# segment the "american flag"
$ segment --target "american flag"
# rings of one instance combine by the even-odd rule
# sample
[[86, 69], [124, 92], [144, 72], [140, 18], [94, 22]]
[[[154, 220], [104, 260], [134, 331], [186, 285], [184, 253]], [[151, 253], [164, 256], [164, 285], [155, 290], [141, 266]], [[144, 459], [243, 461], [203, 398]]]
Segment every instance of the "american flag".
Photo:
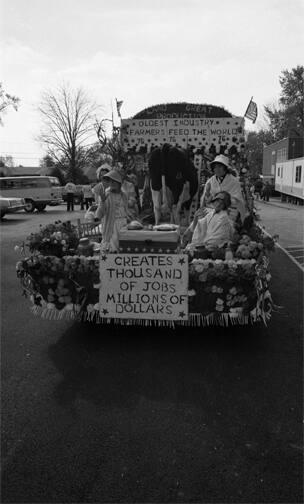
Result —
[[118, 101], [116, 98], [116, 103], [117, 113], [120, 118], [121, 118], [120, 110], [123, 103], [123, 101]]
[[252, 99], [251, 99], [244, 116], [251, 120], [254, 124], [257, 118], [258, 112], [257, 104], [254, 101], [253, 103]]

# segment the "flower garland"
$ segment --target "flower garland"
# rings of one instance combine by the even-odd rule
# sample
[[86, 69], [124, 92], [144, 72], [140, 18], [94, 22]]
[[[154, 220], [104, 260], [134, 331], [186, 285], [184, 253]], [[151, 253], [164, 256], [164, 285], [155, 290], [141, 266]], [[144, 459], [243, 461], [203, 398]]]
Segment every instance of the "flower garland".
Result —
[[29, 294], [32, 298], [33, 303], [40, 307], [52, 310], [78, 311], [83, 310], [88, 303], [94, 303], [98, 302], [98, 290], [93, 286], [99, 283], [99, 258], [80, 256], [68, 256], [61, 258], [53, 256], [45, 256], [38, 254], [29, 258], [19, 261], [16, 266], [17, 274], [21, 281], [25, 294]]
[[[273, 303], [268, 287], [271, 276], [269, 272], [269, 254], [274, 248], [274, 240], [264, 236], [262, 230], [254, 224], [249, 229], [243, 230], [231, 247], [236, 258], [229, 260], [224, 259], [223, 250], [201, 251], [196, 256], [189, 249], [189, 320], [183, 323], [192, 326], [201, 325], [206, 326], [213, 325], [244, 324], [253, 323], [261, 320], [266, 324], [270, 316]], [[76, 227], [69, 222], [63, 223], [58, 221], [43, 228], [37, 233], [31, 234], [26, 243], [32, 255], [18, 262], [16, 266], [17, 274], [21, 281], [24, 294], [29, 296], [33, 304], [33, 313], [45, 318], [56, 319], [69, 318], [100, 322], [112, 321], [99, 316], [99, 256], [88, 257], [76, 255], [79, 240]], [[132, 324], [148, 325], [146, 321], [131, 321]], [[155, 321], [158, 325], [162, 323], [171, 325], [169, 321]], [[119, 319], [118, 323], [124, 324], [128, 322]], [[66, 255], [69, 250], [73, 254]], [[205, 258], [200, 258], [200, 253]]]
[[44, 255], [53, 255], [57, 257], [62, 257], [67, 254], [71, 255], [75, 253], [79, 242], [79, 239], [77, 227], [69, 221], [64, 222], [56, 221], [55, 223], [42, 227], [41, 224], [39, 231], [35, 233], [31, 233], [23, 246], [23, 248], [27, 247], [31, 253], [38, 252]]

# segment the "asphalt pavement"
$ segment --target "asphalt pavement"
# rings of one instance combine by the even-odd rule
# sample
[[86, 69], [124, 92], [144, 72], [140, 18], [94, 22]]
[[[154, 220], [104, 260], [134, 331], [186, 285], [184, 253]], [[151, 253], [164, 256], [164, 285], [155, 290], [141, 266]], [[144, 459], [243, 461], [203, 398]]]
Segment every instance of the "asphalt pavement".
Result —
[[270, 198], [270, 202], [258, 201], [255, 202], [256, 209], [261, 219], [261, 223], [265, 230], [270, 235], [278, 235], [277, 247], [282, 249], [292, 262], [293, 262], [304, 272], [304, 209], [303, 205], [297, 205], [289, 203], [281, 202], [279, 198]]
[[268, 327], [260, 325], [228, 329], [214, 328], [188, 329], [130, 328], [45, 320], [33, 316], [29, 310], [29, 301], [22, 296], [15, 274], [15, 263], [20, 257], [13, 250], [21, 236], [2, 239], [2, 463], [2, 503], [171, 502], [233, 503], [303, 503], [303, 312], [303, 274], [279, 248], [273, 255], [271, 289], [276, 307]]

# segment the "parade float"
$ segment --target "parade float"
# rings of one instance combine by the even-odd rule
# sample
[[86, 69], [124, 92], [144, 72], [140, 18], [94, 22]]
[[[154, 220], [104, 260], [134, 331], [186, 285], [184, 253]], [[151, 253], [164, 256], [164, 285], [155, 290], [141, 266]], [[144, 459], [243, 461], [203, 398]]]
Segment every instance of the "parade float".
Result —
[[[187, 104], [177, 104], [175, 108], [166, 105], [151, 107], [131, 119], [121, 122], [121, 141], [127, 155], [142, 156], [141, 166], [152, 148], [165, 143], [195, 149], [195, 154], [201, 158], [197, 168], [199, 181], [202, 171], [207, 169], [208, 159], [218, 153], [227, 153], [240, 179], [247, 208], [247, 217], [237, 231], [228, 249], [215, 247], [211, 250], [203, 247], [196, 248], [182, 247], [182, 226], [165, 223], [159, 225], [143, 224], [137, 228], [127, 227], [120, 232], [119, 249], [116, 253], [99, 252], [101, 236], [88, 232], [84, 234], [84, 226], [59, 221], [39, 229], [36, 233], [31, 234], [21, 248], [23, 253], [27, 255], [18, 262], [16, 268], [24, 293], [31, 301], [33, 314], [49, 319], [60, 319], [67, 318], [72, 320], [133, 325], [186, 326], [221, 326], [253, 324], [260, 322], [267, 323], [271, 317], [272, 303], [269, 287], [271, 276], [269, 270], [269, 256], [274, 247], [274, 240], [265, 236], [257, 222], [252, 199], [249, 189], [249, 174], [244, 155], [244, 120], [218, 107]], [[192, 203], [192, 216], [199, 203], [198, 196]]]

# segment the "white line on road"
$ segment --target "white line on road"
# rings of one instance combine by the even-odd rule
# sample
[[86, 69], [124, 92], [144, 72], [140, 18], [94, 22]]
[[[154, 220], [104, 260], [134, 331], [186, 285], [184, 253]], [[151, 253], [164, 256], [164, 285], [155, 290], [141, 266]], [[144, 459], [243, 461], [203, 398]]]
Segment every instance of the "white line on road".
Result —
[[304, 249], [303, 245], [302, 247], [299, 247], [295, 248], [297, 247], [292, 247], [286, 246], [286, 249], [296, 252], [299, 251], [303, 251]]
[[286, 247], [287, 250], [291, 250], [295, 251], [299, 250], [303, 250], [303, 246], [290, 246]]
[[[297, 265], [300, 270], [304, 273], [304, 266], [301, 265], [287, 250], [278, 243], [274, 244], [283, 251], [290, 259], [295, 265]], [[265, 233], [268, 237], [272, 238], [272, 237], [263, 227], [259, 225], [259, 226], [264, 234]]]

